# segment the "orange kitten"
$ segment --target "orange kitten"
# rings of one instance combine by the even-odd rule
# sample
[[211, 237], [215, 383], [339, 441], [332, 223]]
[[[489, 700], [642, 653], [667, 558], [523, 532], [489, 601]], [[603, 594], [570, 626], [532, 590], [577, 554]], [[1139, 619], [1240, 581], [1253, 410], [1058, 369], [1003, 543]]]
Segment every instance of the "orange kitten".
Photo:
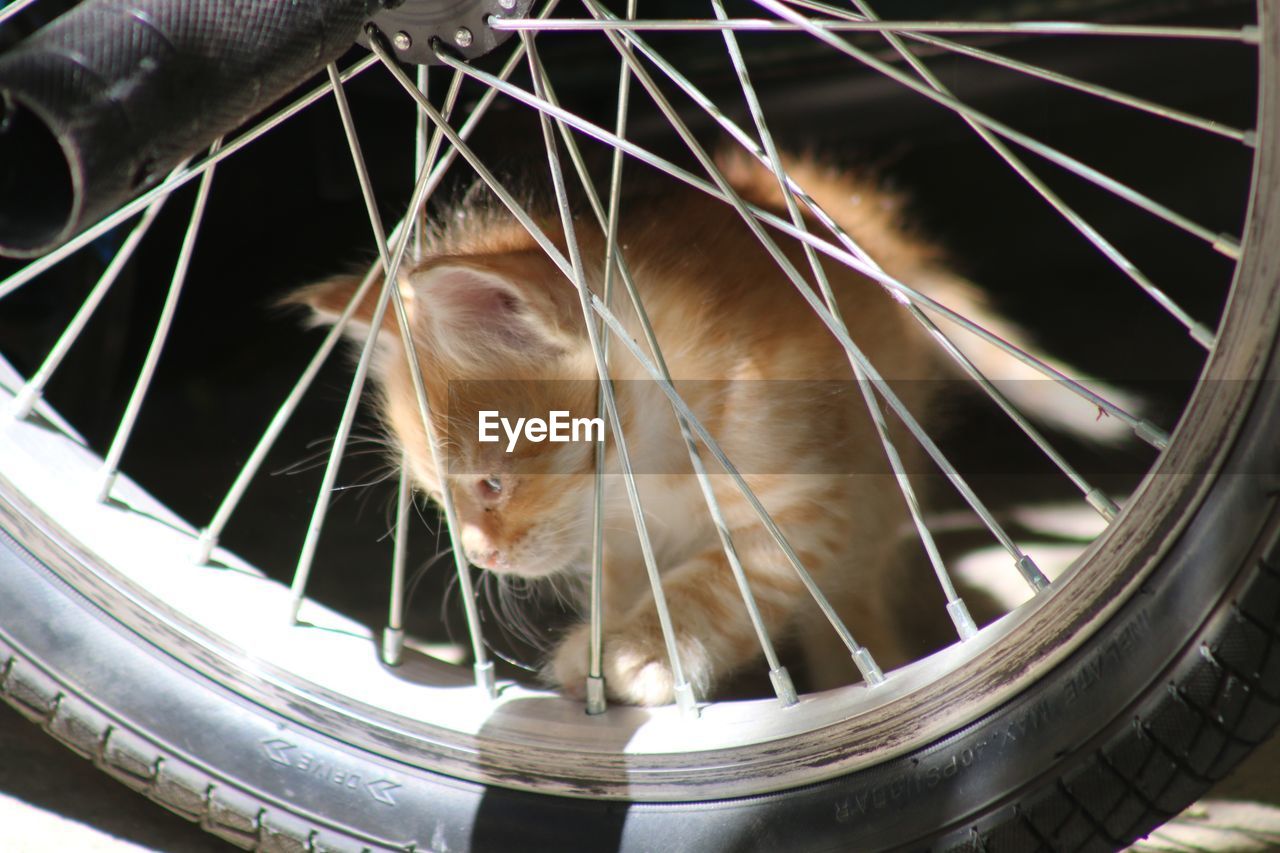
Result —
[[[894, 576], [891, 549], [908, 516], [843, 350], [731, 208], [695, 191], [673, 186], [659, 200], [623, 207], [620, 241], [677, 388], [745, 477], [848, 626], [885, 669], [905, 661], [885, 600]], [[446, 437], [449, 472], [443, 479], [432, 463], [394, 320], [387, 320], [374, 373], [381, 416], [393, 440], [407, 451], [417, 485], [439, 500], [442, 488], [451, 488], [460, 525], [456, 543], [479, 568], [528, 577], [588, 572], [591, 560], [594, 446], [589, 442], [511, 441], [478, 441], [482, 412], [497, 412], [510, 420], [562, 411], [577, 419], [596, 416], [596, 374], [575, 288], [508, 214], [472, 206], [445, 220], [421, 263], [404, 276], [415, 340], [438, 434]], [[647, 376], [623, 346], [613, 345], [609, 359], [623, 427], [686, 673], [701, 698], [760, 655], [759, 646], [694, 475], [668, 401]], [[608, 694], [626, 702], [653, 706], [673, 699], [671, 671], [612, 441], [608, 442], [604, 670]], [[772, 636], [800, 640], [811, 677], [820, 685], [857, 678], [847, 655], [789, 564], [731, 481], [705, 451], [703, 456], [750, 584]], [[866, 181], [801, 160], [789, 171], [888, 273], [967, 314], [982, 310], [970, 289], [940, 266], [937, 253], [899, 228], [897, 202]], [[875, 283], [836, 262], [824, 263], [850, 334], [917, 417], [927, 421], [936, 383], [915, 381], [954, 375], [911, 317]], [[561, 638], [545, 672], [564, 692], [581, 695], [588, 666], [588, 627], [581, 623]], [[751, 202], [787, 216], [774, 175], [740, 158], [723, 165], [733, 185]], [[353, 295], [356, 281], [336, 280], [304, 289], [291, 296], [331, 323]], [[604, 240], [592, 222], [575, 221], [591, 290], [602, 292]], [[908, 470], [920, 470], [920, 453], [892, 415], [887, 415]], [[611, 303], [635, 340], [644, 338], [620, 287]], [[809, 269], [799, 245], [774, 233], [798, 270]], [[546, 212], [538, 225], [564, 248], [558, 216]], [[1027, 369], [1002, 360], [1003, 378], [1023, 378]], [[375, 299], [371, 296], [356, 315], [368, 328]]]

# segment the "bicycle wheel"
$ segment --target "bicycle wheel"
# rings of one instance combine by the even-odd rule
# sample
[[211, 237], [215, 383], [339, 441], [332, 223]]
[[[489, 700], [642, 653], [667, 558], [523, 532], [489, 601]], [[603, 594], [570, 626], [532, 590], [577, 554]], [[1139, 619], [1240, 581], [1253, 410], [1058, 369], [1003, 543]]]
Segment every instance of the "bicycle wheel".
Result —
[[[459, 156], [517, 217], [525, 208], [485, 163], [517, 157], [528, 140], [558, 188], [582, 169], [585, 218], [626, 216], [617, 184], [601, 194], [578, 152], [588, 138], [713, 195], [756, 223], [762, 240], [785, 233], [938, 314], [907, 282], [895, 281], [822, 217], [822, 205], [791, 187], [809, 221], [747, 206], [721, 183], [698, 138], [722, 132], [773, 171], [779, 163], [771, 127], [858, 90], [870, 110], [889, 84], [938, 107], [956, 131], [899, 173], [916, 176], [919, 197], [942, 170], [970, 176], [986, 194], [1001, 173], [1010, 212], [984, 211], [997, 234], [1044, 217], [1084, 259], [1066, 278], [1099, 278], [1098, 295], [1135, 305], [1109, 320], [1101, 309], [1051, 307], [1060, 338], [1125, 331], [1140, 316], [1145, 337], [1178, 343], [1134, 358], [1171, 363], [1178, 416], [1142, 418], [1072, 381], [1060, 381], [1152, 447], [1082, 488], [1081, 465], [1050, 459], [1099, 521], [1049, 583], [1018, 541], [1035, 538], [1027, 514], [990, 513], [969, 480], [999, 491], [1007, 471], [949, 472], [996, 543], [1011, 543], [1005, 568], [1030, 597], [978, 631], [938, 564], [945, 599], [933, 614], [961, 640], [889, 673], [845, 630], [863, 682], [791, 699], [782, 661], [768, 660], [774, 698], [702, 701], [676, 688], [681, 706], [640, 709], [611, 704], [599, 714], [495, 666], [469, 568], [456, 565], [466, 637], [455, 665], [441, 659], [442, 626], [405, 623], [403, 574], [388, 582], [393, 602], [380, 657], [366, 602], [322, 586], [350, 557], [343, 546], [317, 544], [364, 381], [351, 384], [317, 501], [313, 484], [255, 485], [277, 514], [238, 533], [226, 523], [267, 455], [294, 462], [301, 451], [272, 447], [340, 338], [330, 331], [297, 385], [245, 380], [266, 357], [298, 363], [278, 321], [253, 359], [211, 347], [225, 317], [247, 313], [217, 282], [248, 275], [227, 262], [258, 240], [300, 245], [295, 259], [275, 254], [246, 268], [283, 277], [280, 293], [316, 276], [344, 251], [314, 237], [344, 230], [337, 216], [296, 234], [253, 227], [261, 211], [229, 205], [220, 257], [202, 256], [201, 221], [254, 187], [256, 168], [219, 197], [247, 131], [125, 209], [146, 214], [113, 256], [89, 305], [111, 286], [152, 221], [183, 237], [167, 301], [196, 300], [149, 351], [107, 342], [87, 362], [142, 363], [144, 381], [125, 380], [125, 427], [67, 424], [40, 396], [83, 324], [44, 355], [4, 378], [10, 401], [0, 473], [6, 550], [0, 613], [5, 698], [104, 769], [238, 845], [268, 849], [647, 849], [660, 842], [684, 849], [1067, 849], [1118, 846], [1177, 811], [1268, 733], [1276, 720], [1274, 630], [1280, 615], [1276, 546], [1275, 247], [1275, 10], [1217, 6], [1185, 19], [1137, 19], [1120, 3], [1086, 23], [878, 22], [864, 5], [851, 12], [815, 3], [759, 3], [753, 17], [622, 19], [593, 2], [555, 16], [489, 20], [490, 29], [539, 32], [471, 65], [437, 50], [454, 75], [440, 91], [411, 80], [392, 58], [403, 41], [372, 39], [388, 75], [381, 90], [365, 79], [376, 58], [364, 58], [299, 103], [335, 92], [349, 140], [390, 89], [419, 90], [417, 183], [401, 228], [388, 240], [372, 215], [383, 266], [394, 268], [413, 242], [415, 212]], [[1140, 125], [1167, 153], [1126, 158], [1113, 133], [1071, 149], [1142, 172], [1199, 161], [1215, 193], [1169, 181], [1168, 196], [1201, 203], [1194, 216], [1014, 127], [1021, 118], [1050, 134], [1073, 120], [1058, 109], [1035, 119], [1045, 88], [1009, 92], [995, 78], [928, 71], [950, 53], [1043, 86], [1071, 88], [1129, 136]], [[191, 483], [213, 456], [164, 445], [181, 403], [202, 426], [186, 442], [207, 447], [244, 413], [221, 406], [208, 378], [226, 370], [244, 399], [289, 394], [263, 442], [236, 439], [250, 455], [227, 500]], [[1233, 77], [1191, 100], [1232, 111], [1226, 92], [1247, 105], [1242, 117], [1208, 119], [1075, 77], [1056, 62], [1107, 55], [1146, 68], [1150, 60]], [[22, 285], [69, 253], [59, 250], [1, 284], [14, 329], [58, 298]], [[306, 531], [300, 560], [244, 560], [291, 523]], [[998, 240], [972, 277], [1020, 282], [1016, 249]], [[186, 221], [161, 219], [155, 201], [200, 175], [202, 184]], [[165, 386], [164, 360], [147, 394], [160, 348], [178, 362], [207, 360], [200, 380]], [[299, 149], [287, 126], [260, 142], [265, 163], [291, 162]], [[388, 160], [352, 143], [369, 213], [379, 212], [369, 172]], [[482, 117], [497, 94], [534, 110], [509, 112], [485, 143]], [[886, 135], [934, 127], [907, 107], [886, 119]], [[161, 446], [138, 461], [137, 482], [116, 472], [124, 446]], [[682, 412], [706, 460], [720, 464], [715, 437]], [[447, 122], [464, 104], [467, 79], [483, 86], [462, 131]], [[356, 76], [372, 106], [352, 118], [344, 79]], [[143, 304], [151, 263], [144, 254], [126, 281]], [[1032, 164], [1025, 152], [1093, 185], [1096, 196]], [[1151, 234], [1150, 243], [1122, 252], [1110, 233]], [[834, 58], [871, 70], [842, 80], [828, 71]], [[1006, 120], [994, 114], [1023, 97], [1037, 105]], [[621, 356], [646, 356], [643, 345], [614, 334]], [[1052, 253], [1054, 243], [1026, 238], [1022, 256]], [[276, 500], [279, 491], [311, 492], [301, 507]], [[544, 244], [573, 280], [571, 263], [551, 239]], [[726, 105], [725, 84], [735, 84], [746, 108]], [[1084, 366], [1103, 373], [1116, 357], [1105, 352]], [[890, 395], [877, 385], [875, 404], [898, 415]], [[930, 516], [917, 529], [931, 540], [943, 523]], [[409, 517], [408, 487], [398, 490], [399, 518]], [[192, 474], [157, 475], [182, 459]], [[1098, 127], [1083, 107], [1076, 128]], [[315, 148], [322, 173], [334, 152]], [[674, 88], [694, 106], [670, 106]]]

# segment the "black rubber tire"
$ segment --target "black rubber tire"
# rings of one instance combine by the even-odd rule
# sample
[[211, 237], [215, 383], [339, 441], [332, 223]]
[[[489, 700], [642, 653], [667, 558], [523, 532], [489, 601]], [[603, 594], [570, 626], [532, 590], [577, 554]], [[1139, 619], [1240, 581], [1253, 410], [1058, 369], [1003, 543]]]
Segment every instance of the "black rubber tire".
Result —
[[[871, 768], [823, 783], [770, 795], [704, 803], [623, 803], [547, 797], [459, 781], [382, 758], [325, 736], [322, 719], [306, 727], [249, 703], [133, 633], [97, 601], [69, 586], [27, 548], [41, 533], [13, 512], [0, 513], [0, 695], [58, 739], [126, 784], [238, 846], [267, 850], [875, 850], [891, 848], [992, 851], [1117, 849], [1174, 814], [1223, 776], [1280, 721], [1280, 440], [1280, 357], [1273, 345], [1252, 364], [1253, 397], [1234, 436], [1223, 436], [1224, 457], [1174, 543], [1151, 543], [1166, 554], [1137, 590], [1083, 645], [1016, 699], [939, 741]], [[1252, 274], [1274, 283], [1280, 275], [1280, 198], [1271, 198], [1252, 212]], [[1257, 185], [1277, 186], [1275, 150], [1266, 151]], [[1280, 314], [1280, 287], [1270, 287], [1259, 310]], [[1264, 109], [1274, 110], [1278, 84], [1267, 80]], [[1267, 45], [1280, 43], [1269, 19]]]

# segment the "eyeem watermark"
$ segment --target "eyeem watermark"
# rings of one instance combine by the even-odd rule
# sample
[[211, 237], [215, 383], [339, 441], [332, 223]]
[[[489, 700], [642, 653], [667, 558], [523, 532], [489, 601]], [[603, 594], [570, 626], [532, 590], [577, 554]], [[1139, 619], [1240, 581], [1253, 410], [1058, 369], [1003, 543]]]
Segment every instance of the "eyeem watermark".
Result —
[[604, 422], [602, 418], [570, 418], [570, 412], [563, 410], [550, 411], [547, 418], [516, 418], [514, 424], [495, 410], [483, 410], [478, 412], [478, 440], [483, 443], [495, 443], [501, 441], [497, 430], [500, 426], [507, 439], [506, 452], [512, 453], [521, 435], [528, 441], [538, 443], [543, 441], [558, 442], [598, 442], [604, 439]]

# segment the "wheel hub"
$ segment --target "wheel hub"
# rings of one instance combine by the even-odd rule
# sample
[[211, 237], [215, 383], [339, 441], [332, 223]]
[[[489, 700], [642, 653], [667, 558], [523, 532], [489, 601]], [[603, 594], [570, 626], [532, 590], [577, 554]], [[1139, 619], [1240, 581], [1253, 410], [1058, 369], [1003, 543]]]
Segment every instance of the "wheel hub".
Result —
[[[436, 44], [446, 45], [467, 60], [475, 59], [491, 51], [507, 40], [512, 32], [499, 32], [487, 25], [490, 17], [520, 18], [527, 15], [534, 0], [405, 0], [405, 2], [388, 2], [382, 10], [372, 15], [371, 22], [386, 38], [388, 45], [399, 60], [420, 65], [439, 64], [436, 55]], [[369, 47], [370, 28], [366, 28], [358, 40], [364, 47]]]

